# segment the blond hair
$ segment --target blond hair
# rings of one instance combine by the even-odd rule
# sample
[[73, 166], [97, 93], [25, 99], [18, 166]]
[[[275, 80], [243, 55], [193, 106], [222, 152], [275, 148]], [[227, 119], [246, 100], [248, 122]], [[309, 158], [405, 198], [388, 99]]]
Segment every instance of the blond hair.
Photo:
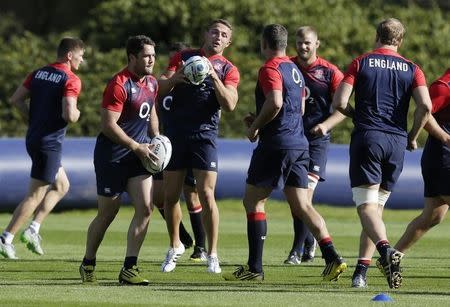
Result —
[[395, 46], [399, 46], [402, 41], [404, 35], [406, 31], [404, 26], [398, 19], [392, 18], [388, 18], [379, 24], [376, 31], [377, 35], [377, 39], [381, 43], [385, 45]]

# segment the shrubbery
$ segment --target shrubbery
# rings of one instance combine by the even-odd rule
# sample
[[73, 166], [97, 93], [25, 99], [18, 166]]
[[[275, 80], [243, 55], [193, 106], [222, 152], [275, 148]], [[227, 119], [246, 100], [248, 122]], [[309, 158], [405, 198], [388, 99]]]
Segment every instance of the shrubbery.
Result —
[[[432, 6], [426, 9], [413, 5], [393, 3], [379, 0], [371, 1], [327, 0], [319, 2], [315, 0], [271, 1], [261, 5], [259, 0], [220, 1], [216, 0], [188, 1], [138, 0], [108, 0], [98, 2], [71, 31], [63, 33], [53, 33], [40, 36], [24, 30], [22, 25], [11, 15], [0, 16], [0, 65], [2, 69], [0, 75], [0, 136], [23, 136], [26, 127], [7, 103], [7, 99], [29, 71], [54, 60], [55, 47], [62, 35], [81, 36], [89, 45], [86, 55], [86, 65], [78, 72], [83, 82], [83, 91], [79, 101], [82, 116], [79, 123], [68, 129], [71, 136], [94, 136], [98, 133], [99, 119], [99, 107], [104, 87], [108, 79], [126, 64], [124, 46], [127, 36], [137, 34], [147, 34], [157, 42], [157, 63], [154, 74], [159, 75], [167, 64], [167, 46], [173, 41], [188, 41], [194, 46], [201, 46], [203, 30], [210, 20], [216, 18], [228, 18], [234, 25], [233, 43], [224, 54], [239, 68], [241, 74], [240, 99], [237, 110], [231, 114], [223, 113], [221, 136], [239, 138], [245, 136], [241, 120], [244, 114], [254, 109], [253, 95], [257, 71], [262, 62], [259, 52], [259, 37], [262, 27], [269, 23], [280, 23], [286, 26], [291, 34], [298, 26], [309, 24], [318, 28], [321, 41], [320, 55], [331, 61], [344, 70], [354, 57], [373, 48], [376, 24], [387, 17], [397, 17], [407, 26], [407, 35], [400, 52], [420, 65], [423, 69], [429, 82], [442, 74], [448, 64], [450, 33], [448, 13]], [[334, 142], [347, 143], [353, 125], [348, 119], [333, 132]], [[289, 53], [295, 55], [293, 34], [291, 35]]]

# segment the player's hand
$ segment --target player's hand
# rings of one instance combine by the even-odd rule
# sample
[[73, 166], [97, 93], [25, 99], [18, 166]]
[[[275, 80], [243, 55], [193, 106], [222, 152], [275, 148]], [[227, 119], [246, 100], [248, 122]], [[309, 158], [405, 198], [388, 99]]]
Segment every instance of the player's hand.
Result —
[[311, 133], [317, 136], [324, 136], [328, 134], [328, 128], [323, 123], [319, 123], [321, 124], [318, 124], [312, 128], [310, 129], [310, 133]]
[[209, 69], [209, 74], [213, 80], [215, 79], [219, 80], [219, 78], [213, 66], [212, 65], [212, 64], [209, 59], [204, 56], [203, 55], [204, 60], [208, 63]]
[[141, 143], [143, 144], [138, 144], [138, 146], [137, 147], [133, 149], [133, 151], [141, 160], [144, 159], [149, 159], [152, 161], [156, 161], [158, 160], [157, 156], [153, 153], [154, 146], [153, 144], [145, 143]]
[[408, 139], [407, 150], [409, 151], [413, 151], [417, 149], [418, 145], [417, 146], [417, 142], [416, 140], [412, 140]]
[[258, 129], [254, 129], [253, 126], [250, 126], [247, 131], [247, 137], [252, 143], [257, 141], [258, 139], [258, 135], [259, 131]]
[[246, 127], [249, 128], [250, 128], [250, 127], [253, 123], [256, 117], [257, 116], [253, 113], [251, 112], [249, 113], [245, 116], [243, 120]]
[[178, 84], [184, 83], [186, 84], [190, 82], [184, 74], [184, 61], [182, 61], [175, 72], [171, 77], [170, 80], [173, 86], [177, 85]]

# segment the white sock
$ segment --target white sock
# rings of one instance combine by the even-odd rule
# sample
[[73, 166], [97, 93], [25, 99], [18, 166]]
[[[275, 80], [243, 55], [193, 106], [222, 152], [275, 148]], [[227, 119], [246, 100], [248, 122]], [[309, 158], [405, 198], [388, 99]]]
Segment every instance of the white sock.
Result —
[[14, 240], [14, 235], [12, 233], [5, 231], [2, 233], [2, 237], [4, 238], [6, 244], [12, 244], [13, 238]]
[[29, 228], [31, 228], [37, 235], [39, 232], [41, 224], [35, 221], [32, 221], [29, 226]]
[[211, 253], [209, 256], [213, 258], [217, 258], [218, 257], [217, 253]]

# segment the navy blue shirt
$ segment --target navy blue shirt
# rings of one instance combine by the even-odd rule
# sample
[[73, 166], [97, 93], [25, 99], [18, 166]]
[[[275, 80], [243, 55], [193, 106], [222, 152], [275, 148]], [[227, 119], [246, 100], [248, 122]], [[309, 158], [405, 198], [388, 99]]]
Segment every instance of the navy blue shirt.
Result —
[[[121, 113], [117, 123], [124, 132], [131, 138], [139, 143], [146, 143], [150, 141], [148, 134], [149, 118], [152, 108], [154, 107], [158, 89], [157, 80], [152, 76], [148, 75], [141, 81], [125, 68], [120, 72], [114, 76], [105, 89], [103, 96], [102, 108]], [[97, 138], [95, 151], [97, 156], [101, 156], [105, 161], [114, 162], [119, 160], [130, 152], [130, 149], [114, 142], [102, 133], [100, 133]]]
[[283, 99], [283, 104], [281, 109], [274, 119], [261, 128], [259, 132], [259, 146], [271, 149], [308, 149], [308, 142], [304, 134], [302, 118], [302, 100], [304, 92], [304, 80], [302, 74], [296, 65], [287, 57], [275, 57], [267, 61], [259, 71], [258, 80], [255, 91], [256, 109], [258, 115], [266, 99], [266, 94], [271, 91], [276, 90], [282, 91]]
[[305, 111], [303, 117], [303, 123], [306, 137], [310, 140], [319, 137], [308, 132], [316, 125], [323, 122], [331, 115], [333, 111], [331, 106], [333, 95], [343, 78], [343, 74], [336, 66], [325, 60], [319, 57], [312, 63], [306, 67], [302, 67], [298, 62], [298, 57], [292, 57], [291, 59], [299, 68], [305, 80]]
[[[191, 137], [197, 139], [203, 139], [216, 138], [218, 134], [218, 130], [220, 115], [220, 106], [217, 100], [212, 79], [208, 76], [200, 85], [186, 84], [180, 84], [175, 87], [171, 93], [172, 97], [170, 121], [170, 125], [167, 125], [165, 132], [169, 137]], [[226, 85], [231, 85], [237, 88], [239, 81], [239, 73], [236, 67], [229, 61], [220, 55], [214, 55], [208, 58], [220, 79]], [[191, 57], [195, 55], [204, 55], [203, 49], [190, 49], [180, 51], [172, 57], [167, 70], [170, 71], [175, 71], [179, 68], [183, 61], [187, 61]]]
[[402, 57], [397, 53], [388, 49], [380, 48], [354, 59], [345, 75], [343, 81], [354, 86], [355, 92], [355, 113], [353, 119], [355, 130], [376, 130], [407, 136], [407, 116], [413, 89], [419, 86], [426, 86], [424, 74], [418, 66], [412, 62]]
[[30, 92], [29, 124], [26, 139], [28, 146], [36, 146], [46, 150], [61, 151], [63, 142], [67, 127], [67, 123], [62, 117], [62, 101], [63, 97], [78, 97], [81, 90], [81, 81], [65, 64], [59, 63], [54, 63], [47, 66], [40, 68], [29, 75], [23, 84]]

